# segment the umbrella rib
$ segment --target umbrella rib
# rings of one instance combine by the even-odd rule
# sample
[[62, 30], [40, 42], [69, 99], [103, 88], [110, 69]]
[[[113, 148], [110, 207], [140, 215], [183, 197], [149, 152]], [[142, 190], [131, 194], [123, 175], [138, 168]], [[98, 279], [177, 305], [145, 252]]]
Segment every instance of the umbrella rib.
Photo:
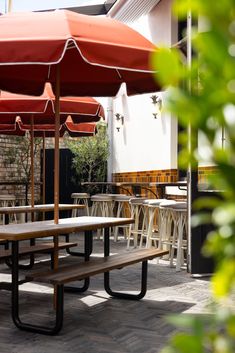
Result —
[[122, 79], [122, 75], [120, 73], [118, 69], [116, 69], [118, 75], [120, 79]]

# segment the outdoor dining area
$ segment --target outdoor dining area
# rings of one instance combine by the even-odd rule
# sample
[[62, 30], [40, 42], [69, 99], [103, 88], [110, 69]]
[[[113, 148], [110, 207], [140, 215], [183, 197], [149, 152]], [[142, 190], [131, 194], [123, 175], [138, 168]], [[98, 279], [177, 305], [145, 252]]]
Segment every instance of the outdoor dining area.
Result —
[[[115, 151], [123, 144], [125, 148], [128, 125], [125, 99], [162, 91], [161, 84], [152, 76], [158, 72], [150, 65], [150, 57], [159, 50], [154, 44], [129, 26], [110, 17], [83, 15], [67, 10], [37, 12], [7, 13], [0, 16], [0, 138], [6, 139], [6, 149], [11, 149], [11, 138], [15, 139], [15, 150], [2, 161], [11, 169], [20, 153], [20, 138], [28, 141], [27, 159], [28, 177], [23, 180], [18, 169], [13, 169], [11, 178], [4, 178], [4, 172], [0, 174], [0, 306], [2, 337], [0, 352], [8, 351], [9, 340], [13, 342], [10, 352], [30, 351], [32, 343], [36, 352], [115, 352], [119, 353], [140, 352], [148, 353], [159, 352], [175, 329], [164, 321], [165, 314], [185, 312], [201, 312], [211, 296], [207, 279], [195, 279], [190, 275], [197, 272], [192, 269], [191, 205], [192, 181], [186, 174], [182, 179], [176, 167], [163, 168], [145, 175], [134, 179], [134, 162], [143, 157], [135, 153], [133, 160], [126, 160], [130, 164], [129, 177], [125, 178], [115, 165]], [[110, 152], [104, 180], [72, 180], [66, 171], [77, 168], [74, 162], [63, 162], [61, 146], [94, 137], [99, 134], [100, 126], [105, 126], [113, 143], [108, 145]], [[99, 102], [106, 96], [115, 103], [107, 108]], [[117, 113], [119, 108], [116, 98], [123, 102], [123, 117]], [[48, 149], [54, 149], [52, 158], [48, 164]], [[115, 115], [121, 127], [115, 128]], [[135, 143], [139, 146], [139, 137], [135, 136]], [[162, 130], [167, 131], [164, 121]], [[120, 93], [125, 86], [125, 94]], [[39, 152], [36, 158], [36, 145]]]

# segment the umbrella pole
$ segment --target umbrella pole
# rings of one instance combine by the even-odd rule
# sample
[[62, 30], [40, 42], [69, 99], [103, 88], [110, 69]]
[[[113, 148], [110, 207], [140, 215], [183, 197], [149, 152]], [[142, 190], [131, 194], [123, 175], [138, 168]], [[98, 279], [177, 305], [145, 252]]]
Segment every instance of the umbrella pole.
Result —
[[[31, 143], [31, 178], [31, 206], [34, 207], [34, 198], [35, 200], [34, 193], [34, 115], [31, 115], [30, 123], [30, 127]], [[32, 213], [32, 221], [34, 221], [34, 213]]]
[[[46, 178], [45, 171], [46, 173], [45, 166], [45, 156], [46, 158], [45, 153], [45, 130], [43, 133], [43, 151], [42, 160], [43, 158], [42, 163], [42, 200], [44, 205], [46, 202], [45, 197], [46, 193], [45, 192], [46, 186], [45, 182], [46, 184], [45, 176]], [[45, 220], [45, 212], [43, 212], [43, 220]]]
[[55, 133], [54, 154], [54, 223], [58, 225], [59, 219], [59, 139], [60, 117], [60, 68], [59, 63], [56, 67], [56, 79], [55, 100]]
[[[56, 66], [56, 77], [55, 100], [55, 132], [54, 155], [54, 223], [57, 224], [59, 223], [59, 138], [60, 116], [60, 67], [58, 63]], [[59, 242], [58, 235], [53, 237], [54, 242], [54, 246], [53, 263], [54, 269], [57, 269], [59, 264], [59, 251], [58, 246]], [[57, 286], [54, 286], [54, 308], [58, 307], [57, 306], [56, 296], [57, 294]]]

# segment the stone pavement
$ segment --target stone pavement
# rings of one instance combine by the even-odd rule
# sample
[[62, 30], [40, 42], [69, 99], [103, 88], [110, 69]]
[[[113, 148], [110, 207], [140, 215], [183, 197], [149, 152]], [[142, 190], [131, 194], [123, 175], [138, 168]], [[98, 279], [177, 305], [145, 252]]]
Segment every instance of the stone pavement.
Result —
[[[104, 292], [102, 284], [102, 275], [92, 278], [88, 293], [80, 295], [65, 292], [65, 304], [64, 327], [58, 335], [53, 337], [30, 333], [18, 330], [14, 325], [11, 319], [10, 306], [11, 299], [10, 292], [0, 290], [0, 353], [71, 353], [158, 353], [165, 344], [171, 335], [175, 332], [175, 328], [166, 322], [165, 316], [169, 314], [192, 313], [204, 312], [210, 299], [209, 278], [194, 279], [184, 270], [176, 273], [174, 268], [170, 268], [167, 260], [154, 260], [149, 262], [148, 279], [148, 291], [144, 299], [137, 301], [112, 299]], [[39, 285], [34, 283], [26, 283], [20, 287], [21, 318], [38, 322], [51, 321], [53, 317], [51, 287]], [[140, 264], [113, 272], [112, 288], [116, 290], [120, 288], [131, 291], [137, 291], [139, 283], [139, 274]], [[121, 240], [117, 243], [111, 243], [112, 253], [126, 251], [126, 240]], [[0, 281], [10, 279], [9, 271], [4, 264], [0, 264]], [[94, 255], [102, 254], [103, 240], [94, 240]], [[40, 256], [40, 261], [35, 267], [48, 266], [48, 258]], [[60, 261], [76, 262], [80, 260], [76, 257], [68, 258], [64, 252], [64, 256]], [[82, 248], [82, 236], [78, 236], [79, 244]]]

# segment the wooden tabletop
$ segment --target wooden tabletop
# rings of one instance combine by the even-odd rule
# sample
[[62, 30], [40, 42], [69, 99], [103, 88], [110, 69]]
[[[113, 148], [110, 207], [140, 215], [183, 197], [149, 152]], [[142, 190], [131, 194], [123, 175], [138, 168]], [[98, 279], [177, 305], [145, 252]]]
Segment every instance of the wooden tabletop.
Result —
[[0, 238], [11, 241], [31, 239], [57, 235], [64, 234], [68, 234], [74, 232], [87, 231], [99, 229], [109, 227], [134, 223], [134, 219], [130, 218], [99, 217], [93, 217], [85, 216], [83, 217], [77, 217], [61, 219], [59, 220], [59, 224], [54, 224], [54, 220], [45, 221], [41, 221], [30, 223], [12, 224], [0, 226]]
[[187, 186], [187, 181], [178, 181], [174, 182], [81, 182], [81, 185], [100, 185], [127, 186], [160, 186], [158, 187], [165, 186]]
[[[23, 206], [4, 207], [0, 207], [0, 214], [9, 214], [26, 213], [41, 212], [45, 212], [54, 211], [54, 204], [41, 204], [39, 205], [34, 205], [34, 207], [30, 206], [31, 205]], [[59, 204], [59, 209], [60, 211], [76, 209], [81, 209], [85, 207], [84, 205], [72, 204]]]

